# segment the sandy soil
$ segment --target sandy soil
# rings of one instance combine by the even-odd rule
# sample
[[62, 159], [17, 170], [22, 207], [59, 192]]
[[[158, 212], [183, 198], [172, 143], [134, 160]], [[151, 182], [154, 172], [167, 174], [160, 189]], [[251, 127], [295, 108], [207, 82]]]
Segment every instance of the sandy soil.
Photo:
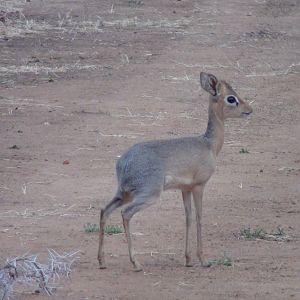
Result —
[[[0, 114], [1, 156], [0, 161], [0, 264], [4, 264], [7, 258], [30, 252], [45, 255], [48, 248], [64, 251], [80, 250], [80, 257], [74, 265], [70, 280], [62, 280], [55, 294], [58, 299], [299, 299], [300, 252], [299, 235], [300, 152], [299, 55], [300, 41], [299, 20], [299, 1], [285, 0], [250, 1], [246, 0], [212, 1], [166, 0], [140, 1], [128, 0], [102, 1], [56, 0], [23, 2], [25, 1], [1, 1], [2, 15], [7, 14], [3, 24], [0, 20]], [[193, 135], [204, 132], [207, 120], [207, 95], [199, 88], [198, 76], [203, 69], [229, 81], [243, 97], [253, 103], [254, 115], [246, 120], [229, 120], [226, 124], [225, 144], [219, 157], [217, 170], [206, 187], [203, 206], [204, 250], [207, 259], [222, 257], [224, 253], [235, 261], [233, 266], [198, 267], [184, 268], [184, 243], [185, 221], [181, 196], [178, 191], [165, 191], [160, 202], [135, 216], [132, 222], [134, 241], [144, 272], [134, 273], [129, 261], [126, 241], [123, 234], [106, 236], [105, 250], [108, 269], [99, 271], [96, 257], [98, 240], [97, 233], [84, 233], [84, 223], [98, 223], [100, 208], [112, 198], [116, 188], [115, 163], [119, 155], [131, 145], [145, 140]], [[247, 240], [240, 238], [240, 230], [247, 227], [262, 228], [270, 233], [280, 226], [289, 237], [289, 241]], [[50, 299], [45, 294], [35, 295], [32, 290], [16, 287], [13, 299]], [[109, 224], [122, 224], [119, 210], [109, 219]]]

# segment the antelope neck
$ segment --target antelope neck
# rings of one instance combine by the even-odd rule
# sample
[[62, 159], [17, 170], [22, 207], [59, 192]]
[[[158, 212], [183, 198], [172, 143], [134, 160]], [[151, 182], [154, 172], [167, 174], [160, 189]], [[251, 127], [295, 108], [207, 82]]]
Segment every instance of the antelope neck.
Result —
[[208, 141], [214, 154], [217, 155], [220, 151], [223, 145], [224, 141], [224, 121], [223, 110], [218, 109], [218, 104], [211, 101], [210, 101], [208, 113], [208, 123], [206, 131], [204, 136]]

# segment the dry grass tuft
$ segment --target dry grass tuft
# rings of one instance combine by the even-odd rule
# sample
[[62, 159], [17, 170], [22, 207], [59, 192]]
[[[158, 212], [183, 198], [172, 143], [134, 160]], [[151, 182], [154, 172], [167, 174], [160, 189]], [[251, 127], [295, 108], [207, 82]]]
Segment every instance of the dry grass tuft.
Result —
[[35, 75], [42, 74], [46, 74], [65, 73], [69, 71], [80, 70], [91, 70], [100, 69], [104, 67], [101, 65], [82, 65], [78, 63], [74, 63], [76, 64], [65, 64], [61, 66], [57, 66], [49, 67], [37, 64], [31, 65], [23, 65], [17, 66], [13, 65], [7, 66], [0, 66], [0, 73], [9, 74], [30, 73], [37, 74]]

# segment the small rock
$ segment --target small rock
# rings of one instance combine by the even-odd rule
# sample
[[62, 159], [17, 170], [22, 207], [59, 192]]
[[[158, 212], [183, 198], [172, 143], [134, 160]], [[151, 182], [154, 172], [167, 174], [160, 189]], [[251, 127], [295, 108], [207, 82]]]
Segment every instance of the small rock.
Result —
[[9, 149], [19, 149], [21, 148], [16, 145], [12, 145], [14, 146], [9, 147]]
[[63, 163], [63, 165], [67, 165], [70, 164], [69, 160], [64, 160]]
[[39, 58], [35, 57], [37, 56], [32, 56], [28, 61], [28, 63], [36, 63], [40, 62]]

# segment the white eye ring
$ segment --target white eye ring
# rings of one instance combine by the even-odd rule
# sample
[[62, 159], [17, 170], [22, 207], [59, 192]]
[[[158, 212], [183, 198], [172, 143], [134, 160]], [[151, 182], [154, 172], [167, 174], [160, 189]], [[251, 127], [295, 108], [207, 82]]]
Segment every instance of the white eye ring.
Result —
[[227, 105], [231, 106], [235, 107], [233, 106], [237, 106], [239, 105], [239, 101], [236, 96], [232, 95], [229, 95], [224, 99]]

